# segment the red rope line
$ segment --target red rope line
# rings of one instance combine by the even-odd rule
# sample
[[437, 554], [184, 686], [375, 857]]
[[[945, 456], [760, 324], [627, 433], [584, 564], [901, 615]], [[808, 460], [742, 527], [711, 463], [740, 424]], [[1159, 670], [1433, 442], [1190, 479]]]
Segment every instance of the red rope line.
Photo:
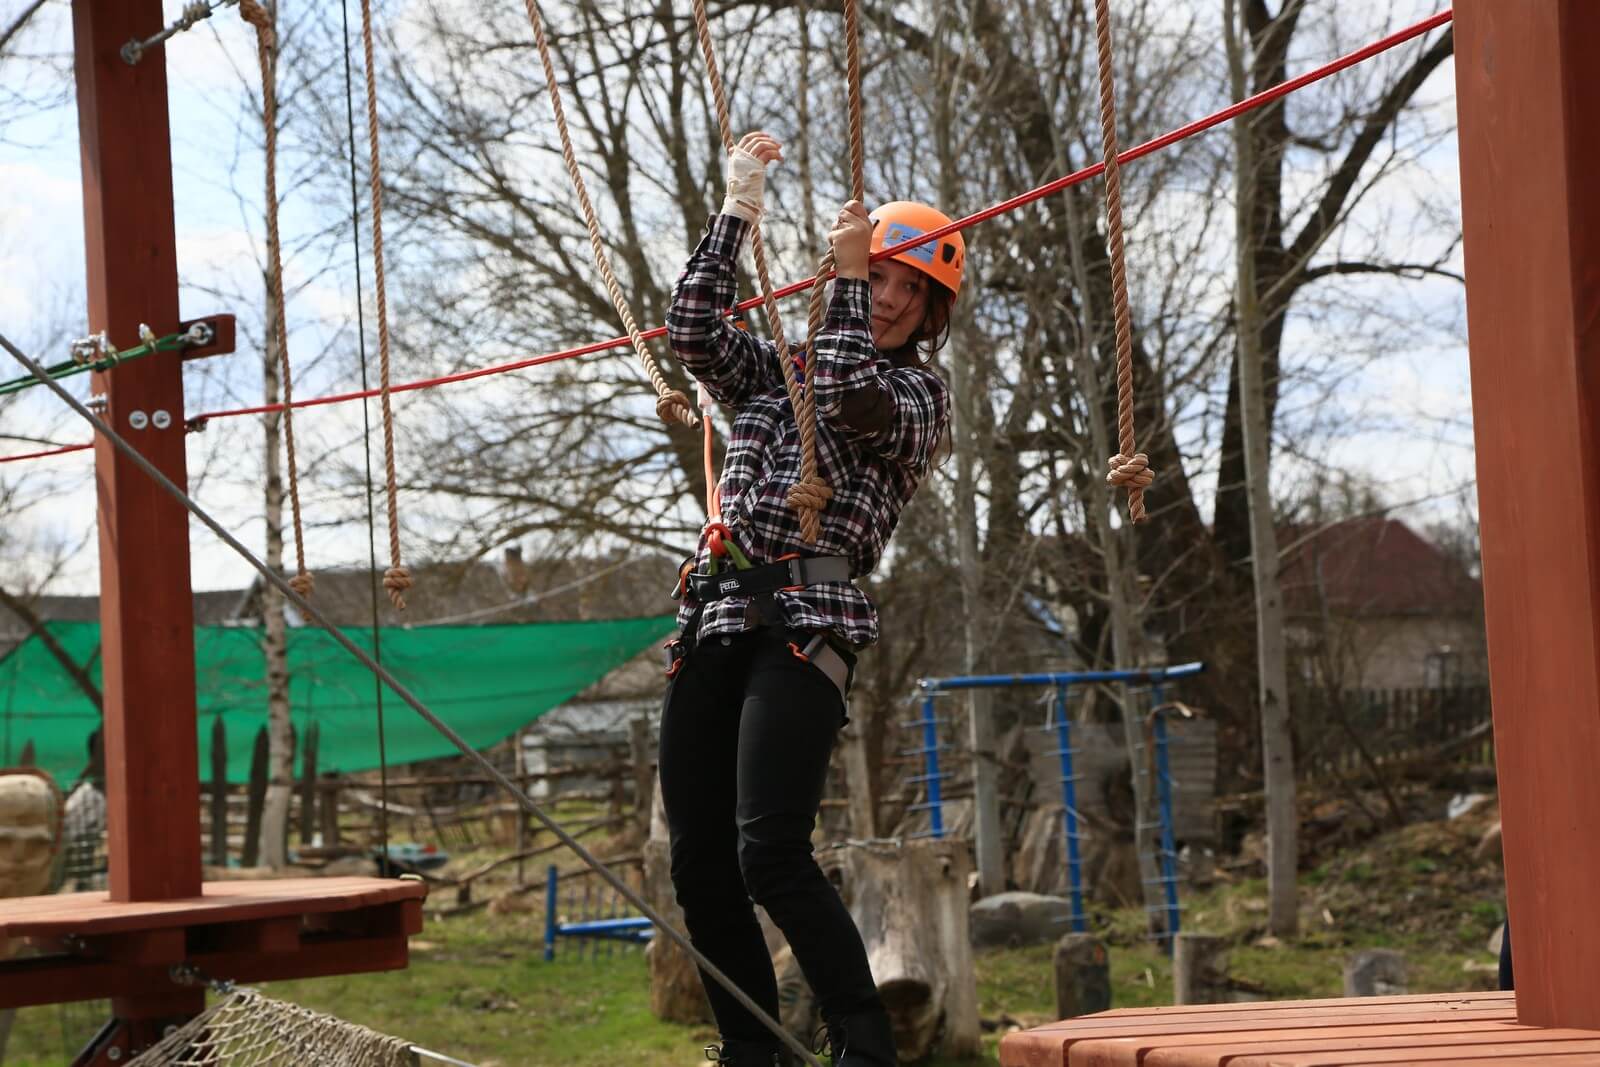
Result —
[[[1118, 163], [1125, 164], [1168, 147], [1306, 87], [1450, 22], [1454, 13], [1447, 9], [1317, 68], [1118, 154]], [[962, 218], [905, 243], [882, 250], [871, 257], [873, 262], [968, 228], [1099, 176], [1105, 166], [1101, 161]], [[421, 390], [523, 369], [627, 346], [631, 338], [623, 336], [519, 360], [392, 386], [391, 393]], [[362, 400], [379, 395], [380, 390], [372, 389], [293, 401], [295, 409]], [[284, 409], [281, 404], [204, 412], [187, 418], [192, 425], [211, 419], [269, 413]], [[43, 452], [0, 457], [0, 464], [59, 455], [88, 449], [93, 445], [81, 444]], [[774, 298], [785, 298], [810, 289], [818, 279], [807, 278], [776, 290]], [[758, 295], [737, 304], [734, 310], [745, 311], [761, 305], [762, 297]], [[642, 332], [642, 341], [665, 336], [665, 326]]]

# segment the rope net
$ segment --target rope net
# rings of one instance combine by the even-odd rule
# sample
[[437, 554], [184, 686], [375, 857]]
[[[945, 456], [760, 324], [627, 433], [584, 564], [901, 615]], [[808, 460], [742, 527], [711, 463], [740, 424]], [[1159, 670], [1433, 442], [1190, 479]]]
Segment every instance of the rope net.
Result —
[[130, 1067], [308, 1067], [313, 1064], [334, 1067], [415, 1067], [419, 1060], [410, 1043], [337, 1018], [268, 998], [253, 990], [236, 989], [130, 1062]]

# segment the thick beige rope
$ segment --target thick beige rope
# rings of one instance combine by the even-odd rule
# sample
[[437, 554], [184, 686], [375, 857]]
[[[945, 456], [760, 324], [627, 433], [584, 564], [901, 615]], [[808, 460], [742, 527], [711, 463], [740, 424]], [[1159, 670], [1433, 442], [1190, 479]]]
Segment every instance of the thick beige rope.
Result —
[[[834, 493], [825, 480], [818, 475], [815, 454], [815, 405], [812, 349], [821, 329], [825, 306], [825, 284], [835, 267], [831, 249], [824, 253], [812, 286], [808, 322], [806, 370], [803, 384], [796, 379], [796, 368], [777, 312], [758, 221], [752, 229], [752, 250], [764, 306], [800, 436], [801, 450], [801, 478], [788, 492], [787, 503], [799, 516], [804, 542], [814, 544], [820, 535], [820, 512]], [[864, 138], [862, 133], [858, 10], [856, 0], [846, 0], [844, 10], [846, 26], [850, 137], [853, 199], [864, 200]], [[705, 58], [724, 147], [731, 152], [734, 146], [727, 102], [703, 0], [694, 0], [693, 8], [700, 45]]]
[[1147, 454], [1136, 452], [1133, 413], [1131, 330], [1126, 276], [1115, 104], [1115, 87], [1111, 53], [1111, 33], [1108, 0], [1095, 0], [1100, 104], [1103, 135], [1108, 229], [1108, 242], [1112, 281], [1117, 373], [1119, 453], [1109, 460], [1108, 484], [1127, 487], [1130, 519], [1137, 524], [1145, 519], [1143, 491], [1154, 479]]
[[269, 281], [275, 306], [275, 320], [266, 327], [276, 336], [279, 357], [283, 405], [282, 411], [297, 571], [289, 583], [302, 597], [310, 598], [314, 590], [314, 578], [306, 569], [293, 423], [292, 380], [287, 341], [286, 319], [276, 185], [276, 94], [273, 55], [277, 44], [272, 15], [257, 0], [240, 0], [239, 9], [242, 18], [256, 29], [262, 83], [265, 136], [265, 200]]
[[[804, 388], [797, 379], [792, 355], [780, 319], [771, 282], [759, 220], [752, 226], [751, 245], [765, 313], [774, 341], [786, 388], [802, 437], [802, 481], [791, 489], [787, 503], [799, 513], [804, 541], [815, 544], [820, 531], [819, 511], [831, 496], [831, 488], [815, 474], [815, 430], [814, 407], [808, 407]], [[735, 147], [724, 86], [717, 63], [704, 0], [694, 0], [693, 9], [699, 41], [706, 63], [724, 147], [730, 154]], [[815, 283], [814, 295], [821, 292], [820, 281]], [[813, 336], [818, 326], [812, 323]]]
[[[821, 332], [825, 310], [824, 283], [836, 266], [831, 246], [822, 256], [812, 288], [809, 308], [806, 369], [802, 398], [796, 414], [801, 440], [802, 478], [791, 489], [787, 498], [788, 505], [800, 513], [803, 538], [809, 543], [815, 543], [820, 526], [819, 514], [834, 491], [817, 472], [815, 456], [815, 403], [814, 392], [815, 340]], [[848, 126], [850, 145], [852, 199], [864, 202], [864, 146], [861, 91], [858, 0], [844, 0], [847, 60]]]
[[377, 319], [380, 355], [380, 397], [384, 442], [390, 568], [385, 572], [383, 584], [395, 609], [403, 611], [406, 606], [404, 594], [413, 584], [412, 574], [401, 563], [397, 501], [397, 485], [393, 420], [390, 392], [390, 339], [387, 319], [385, 271], [382, 237], [382, 206], [377, 99], [370, 0], [361, 0], [366, 86], [366, 103], [369, 149], [369, 183], [372, 217], [373, 252]]
[[575, 154], [563, 106], [556, 72], [536, 0], [525, 0], [525, 5], [534, 33], [546, 79], [552, 107], [562, 145], [563, 159], [584, 215], [594, 258], [612, 300], [641, 363], [657, 394], [656, 414], [665, 422], [677, 422], [691, 427], [698, 426], [698, 418], [691, 402], [686, 395], [670, 386], [645, 344], [627, 301], [613, 272], [602, 239], [598, 220]]

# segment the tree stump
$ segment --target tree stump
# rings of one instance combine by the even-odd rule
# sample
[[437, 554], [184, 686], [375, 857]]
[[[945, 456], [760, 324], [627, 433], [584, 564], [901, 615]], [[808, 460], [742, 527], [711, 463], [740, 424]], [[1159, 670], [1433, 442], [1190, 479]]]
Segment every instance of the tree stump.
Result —
[[1350, 957], [1344, 968], [1344, 995], [1348, 997], [1404, 995], [1407, 991], [1405, 955], [1401, 952], [1387, 949], [1372, 949], [1359, 952]]
[[898, 1054], [903, 1062], [915, 1062], [936, 1050], [950, 1057], [977, 1055], [981, 1049], [975, 978], [969, 932], [968, 887], [971, 863], [966, 843], [944, 839], [895, 844], [886, 842], [852, 843], [837, 847], [826, 860], [841, 872], [846, 903], [862, 934], [874, 978], [893, 1023]]
[[1111, 985], [1108, 956], [1103, 941], [1091, 934], [1070, 933], [1057, 942], [1053, 956], [1057, 1013], [1058, 1020], [1109, 1010], [1111, 1006]]
[[1228, 999], [1229, 987], [1227, 976], [1227, 942], [1223, 937], [1189, 933], [1178, 933], [1174, 955], [1175, 1005], [1226, 1003]]
[[[659, 933], [651, 941], [646, 953], [651, 981], [651, 1010], [656, 1017], [665, 1021], [685, 1023], [702, 1023], [711, 1021], [711, 1011], [696, 966], [687, 953], [671, 938]], [[652, 838], [643, 844], [643, 895], [662, 916], [680, 930], [684, 929], [682, 912], [676, 902], [670, 876], [669, 843], [664, 839]]]

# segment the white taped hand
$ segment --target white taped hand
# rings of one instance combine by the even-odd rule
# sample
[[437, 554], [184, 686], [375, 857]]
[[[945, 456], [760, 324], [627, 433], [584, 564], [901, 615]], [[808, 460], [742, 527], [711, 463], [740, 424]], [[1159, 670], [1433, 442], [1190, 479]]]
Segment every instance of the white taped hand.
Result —
[[757, 223], [763, 211], [765, 164], [755, 156], [741, 147], [735, 147], [729, 155], [729, 175], [726, 185], [726, 195], [721, 209], [723, 214], [733, 215], [753, 224]]

